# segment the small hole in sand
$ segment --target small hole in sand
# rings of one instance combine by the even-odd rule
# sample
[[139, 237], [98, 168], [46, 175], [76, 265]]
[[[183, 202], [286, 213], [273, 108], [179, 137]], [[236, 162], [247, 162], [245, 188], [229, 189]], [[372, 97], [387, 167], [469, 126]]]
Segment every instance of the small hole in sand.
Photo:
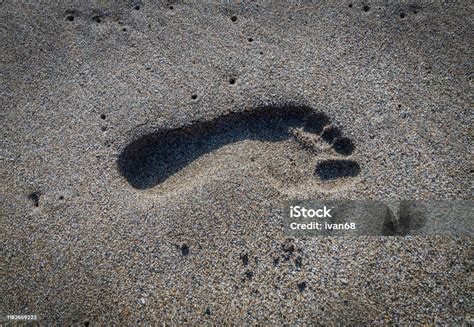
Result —
[[232, 22], [236, 22], [237, 21], [237, 17], [236, 16], [232, 16], [231, 19]]
[[190, 250], [188, 245], [187, 244], [183, 244], [182, 246], [181, 244], [180, 251], [181, 249], [181, 253], [183, 256], [187, 256], [188, 255]]
[[253, 38], [248, 38], [249, 43], [250, 42], [253, 42]]
[[105, 120], [106, 119], [106, 115], [105, 114], [101, 114], [100, 117], [101, 119]]
[[64, 196], [62, 195], [61, 195], [57, 198], [60, 200], [64, 200]]
[[236, 79], [234, 78], [230, 78], [229, 80], [229, 84], [233, 85], [234, 84], [236, 83]]
[[353, 6], [352, 2], [351, 4], [348, 5], [349, 8], [352, 8]]
[[305, 289], [307, 285], [306, 286], [306, 282], [300, 282], [302, 283], [298, 283], [297, 286], [300, 292], [303, 292]]
[[33, 203], [35, 207], [39, 207], [39, 205], [40, 193], [38, 192], [33, 192], [29, 194], [28, 197]]
[[140, 8], [140, 5], [137, 5], [133, 8], [136, 10], [140, 10], [141, 6]]
[[253, 277], [254, 273], [252, 271], [248, 271], [246, 272], [245, 273], [245, 274], [247, 278], [247, 279], [251, 280]]
[[245, 254], [241, 256], [241, 259], [244, 266], [247, 266], [249, 263], [249, 259], [248, 254]]
[[403, 18], [401, 19], [405, 18], [406, 14], [405, 16], [405, 13], [400, 13], [400, 18]]
[[93, 16], [95, 17], [92, 17], [92, 20], [98, 23], [101, 23], [102, 21], [101, 17], [97, 16]]
[[302, 267], [302, 257], [297, 257], [295, 260], [295, 267], [299, 269]]
[[413, 13], [416, 14], [419, 12], [416, 10], [414, 10]]
[[126, 32], [127, 30], [128, 29], [124, 27], [122, 30], [122, 31]]
[[194, 100], [196, 100], [198, 96], [195, 94], [194, 94], [190, 97]]
[[74, 21], [75, 17], [72, 15], [68, 15], [66, 18], [66, 20], [71, 22]]
[[368, 12], [370, 9], [371, 8], [367, 5], [363, 6], [363, 8], [364, 12]]
[[169, 7], [170, 10], [173, 10], [174, 8], [171, 4]]

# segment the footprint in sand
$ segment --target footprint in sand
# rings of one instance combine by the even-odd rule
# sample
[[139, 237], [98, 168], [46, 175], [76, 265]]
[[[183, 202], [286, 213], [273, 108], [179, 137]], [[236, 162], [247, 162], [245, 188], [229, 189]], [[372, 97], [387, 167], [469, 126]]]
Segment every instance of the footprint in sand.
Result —
[[[144, 135], [124, 148], [117, 162], [119, 171], [133, 188], [141, 190], [157, 188], [166, 183], [171, 184], [173, 188], [185, 187], [197, 175], [209, 176], [216, 174], [226, 177], [226, 169], [232, 169], [247, 165], [251, 166], [252, 175], [266, 176], [270, 182], [280, 190], [341, 187], [359, 174], [360, 168], [357, 162], [350, 158], [355, 148], [351, 139], [344, 137], [339, 129], [332, 125], [328, 116], [305, 106], [285, 106], [260, 107], [250, 111], [225, 115], [209, 121], [198, 122], [179, 128], [160, 131]], [[262, 174], [252, 174], [256, 171]]]

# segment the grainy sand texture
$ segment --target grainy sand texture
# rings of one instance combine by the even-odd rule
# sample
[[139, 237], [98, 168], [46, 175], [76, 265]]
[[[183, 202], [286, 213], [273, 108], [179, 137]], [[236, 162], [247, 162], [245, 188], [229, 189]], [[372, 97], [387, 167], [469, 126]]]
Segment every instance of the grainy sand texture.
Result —
[[36, 315], [40, 325], [127, 325], [152, 324], [181, 325], [420, 325], [468, 325], [473, 323], [472, 237], [421, 236], [373, 237], [287, 237], [282, 230], [283, 204], [296, 199], [425, 200], [472, 200], [472, 140], [473, 4], [469, 1], [254, 1], [26, 1], [0, 0], [0, 63], [1, 129], [0, 225], [1, 251], [0, 315]]

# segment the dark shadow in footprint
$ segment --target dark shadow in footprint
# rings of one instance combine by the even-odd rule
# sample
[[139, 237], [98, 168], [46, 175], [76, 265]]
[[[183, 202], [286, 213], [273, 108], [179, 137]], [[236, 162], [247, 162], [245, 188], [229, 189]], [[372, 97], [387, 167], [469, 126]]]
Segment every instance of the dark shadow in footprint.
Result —
[[305, 124], [305, 130], [308, 132], [313, 133], [320, 134], [322, 133], [325, 126], [329, 125], [330, 122], [328, 116], [323, 113], [319, 113], [319, 112], [312, 115], [308, 119]]
[[339, 128], [332, 126], [330, 127], [325, 129], [321, 135], [322, 139], [329, 143], [331, 143], [335, 141], [335, 139], [341, 136], [341, 132]]
[[360, 172], [360, 167], [358, 163], [354, 161], [350, 160], [327, 160], [319, 163], [316, 169], [316, 173], [320, 178], [320, 179], [325, 181], [330, 180], [346, 177], [353, 177], [357, 176]]
[[119, 171], [135, 189], [147, 189], [153, 187], [162, 182], [201, 156], [216, 150], [225, 145], [245, 140], [255, 140], [271, 142], [278, 142], [290, 137], [289, 127], [303, 127], [308, 121], [315, 130], [322, 131], [329, 122], [329, 118], [324, 113], [315, 113], [312, 108], [305, 106], [286, 105], [280, 106], [262, 107], [249, 111], [222, 116], [210, 121], [196, 122], [190, 125], [175, 129], [161, 131], [146, 135], [128, 145], [121, 153], [117, 162]]
[[337, 137], [333, 145], [333, 149], [338, 153], [345, 156], [350, 155], [354, 151], [355, 147], [353, 143], [349, 138], [345, 137]]

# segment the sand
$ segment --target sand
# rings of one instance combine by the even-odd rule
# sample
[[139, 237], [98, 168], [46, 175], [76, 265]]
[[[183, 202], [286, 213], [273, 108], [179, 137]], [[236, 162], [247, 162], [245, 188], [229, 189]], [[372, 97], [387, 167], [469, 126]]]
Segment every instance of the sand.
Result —
[[1, 40], [0, 77], [2, 143], [0, 200], [2, 265], [0, 315], [35, 314], [41, 324], [132, 325], [143, 323], [181, 325], [382, 324], [472, 324], [472, 237], [413, 236], [395, 237], [288, 237], [283, 234], [281, 212], [284, 201], [305, 198], [338, 198], [392, 201], [404, 199], [472, 199], [472, 5], [467, 1], [350, 2], [343, 1], [291, 4], [260, 2], [241, 4], [163, 2], [3, 1], [0, 5]]

